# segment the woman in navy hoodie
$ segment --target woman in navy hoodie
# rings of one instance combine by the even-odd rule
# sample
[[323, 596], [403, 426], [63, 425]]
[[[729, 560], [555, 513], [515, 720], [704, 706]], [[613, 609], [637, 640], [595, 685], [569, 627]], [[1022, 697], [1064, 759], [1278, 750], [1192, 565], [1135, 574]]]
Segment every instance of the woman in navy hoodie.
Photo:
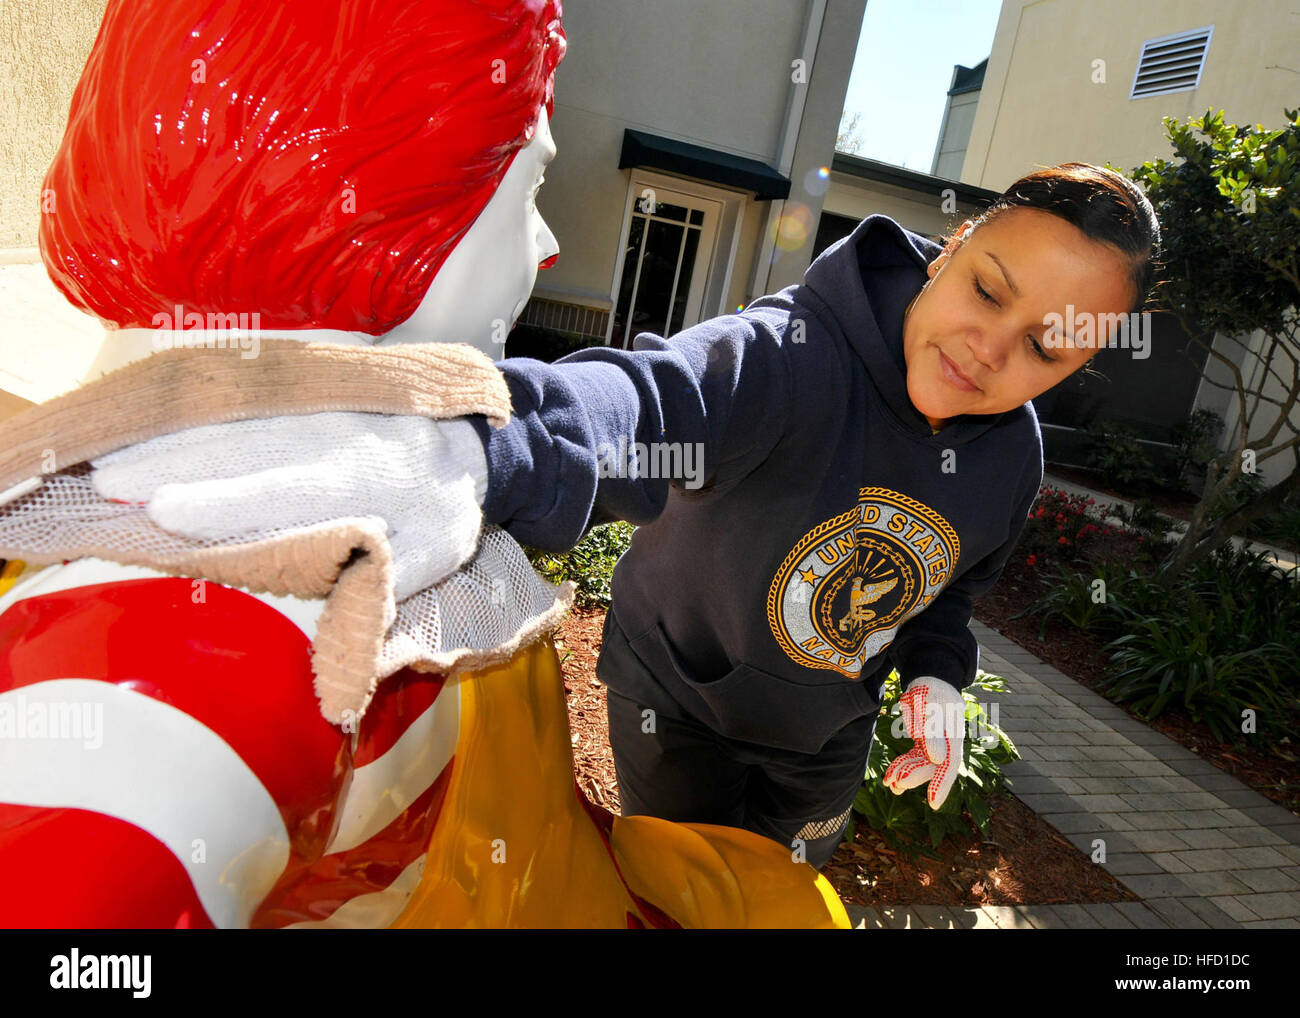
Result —
[[896, 792], [929, 781], [928, 802], [937, 810], [954, 781], [961, 758], [962, 689], [974, 679], [979, 649], [968, 627], [973, 600], [994, 585], [1020, 534], [1043, 477], [1043, 452], [1032, 400], [1080, 368], [1147, 297], [1159, 244], [1159, 227], [1147, 198], [1120, 174], [1086, 164], [1064, 164], [1024, 177], [941, 247], [881, 215], [871, 216], [813, 261], [802, 282], [666, 339], [642, 332], [632, 352], [596, 346], [548, 364], [521, 358], [498, 362], [510, 383], [517, 421], [498, 433], [481, 426], [491, 477], [483, 513], [523, 542], [556, 551], [572, 546], [590, 525], [620, 518], [640, 525], [615, 571], [597, 676], [609, 686], [610, 734], [624, 813], [745, 827], [790, 845], [796, 856], [820, 867], [836, 849], [865, 769], [885, 676], [899, 669], [905, 720], [917, 746], [892, 764], [884, 779]]
[[799, 283], [667, 338], [641, 332], [630, 350], [589, 347], [548, 364], [525, 357], [496, 361], [512, 392], [513, 417], [504, 429], [470, 416], [483, 448], [462, 449], [483, 495], [483, 520], [542, 550], [567, 551], [595, 524], [621, 519], [640, 525], [615, 571], [597, 675], [609, 688], [610, 732], [624, 814], [744, 827], [791, 846], [792, 857], [821, 867], [837, 848], [865, 769], [885, 678], [894, 666], [900, 672], [904, 718], [916, 746], [891, 764], [884, 781], [897, 792], [929, 781], [929, 804], [938, 809], [955, 779], [962, 752], [961, 690], [975, 678], [979, 649], [968, 627], [973, 600], [994, 585], [1025, 524], [1044, 472], [1041, 438], [1031, 400], [1078, 370], [1146, 299], [1159, 249], [1159, 225], [1145, 196], [1121, 175], [1089, 164], [1070, 163], [1024, 176], [942, 247], [876, 214], [817, 257]]

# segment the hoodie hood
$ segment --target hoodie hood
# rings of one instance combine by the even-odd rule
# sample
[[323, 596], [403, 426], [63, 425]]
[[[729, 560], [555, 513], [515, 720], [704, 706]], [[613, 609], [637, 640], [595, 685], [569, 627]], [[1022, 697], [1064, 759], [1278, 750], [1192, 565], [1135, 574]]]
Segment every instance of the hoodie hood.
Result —
[[905, 228], [886, 215], [874, 214], [861, 221], [850, 234], [828, 247], [810, 264], [796, 298], [815, 308], [828, 329], [841, 336], [866, 367], [873, 383], [899, 424], [919, 438], [948, 446], [967, 443], [1009, 417], [1033, 412], [1028, 403], [1002, 414], [963, 414], [953, 418], [937, 435], [912, 403], [906, 386], [906, 364], [903, 348], [903, 322], [906, 308], [927, 282], [927, 267], [942, 251], [942, 246]]

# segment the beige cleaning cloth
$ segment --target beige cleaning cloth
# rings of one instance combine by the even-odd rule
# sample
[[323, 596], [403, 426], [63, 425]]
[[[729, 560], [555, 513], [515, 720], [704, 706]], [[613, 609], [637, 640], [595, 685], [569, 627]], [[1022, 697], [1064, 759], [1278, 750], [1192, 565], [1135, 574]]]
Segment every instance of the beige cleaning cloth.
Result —
[[120, 447], [185, 428], [249, 418], [336, 411], [414, 414], [443, 419], [481, 412], [495, 428], [507, 424], [511, 407], [505, 379], [484, 353], [463, 343], [369, 347], [263, 340], [256, 359], [223, 349], [171, 349], [137, 361], [3, 422], [0, 446], [0, 541], [0, 557], [44, 563], [89, 556], [272, 594], [326, 598], [314, 641], [312, 664], [323, 716], [335, 724], [361, 717], [380, 680], [405, 666], [450, 674], [505, 662], [521, 647], [552, 630], [572, 603], [573, 583], [557, 588], [539, 578], [516, 542], [498, 527], [485, 525], [473, 557], [445, 580], [399, 603], [394, 600], [391, 553], [384, 519], [372, 516], [337, 519], [285, 530], [264, 530], [220, 541], [196, 540], [172, 535], [152, 522], [144, 506], [110, 502], [93, 491], [90, 460]]

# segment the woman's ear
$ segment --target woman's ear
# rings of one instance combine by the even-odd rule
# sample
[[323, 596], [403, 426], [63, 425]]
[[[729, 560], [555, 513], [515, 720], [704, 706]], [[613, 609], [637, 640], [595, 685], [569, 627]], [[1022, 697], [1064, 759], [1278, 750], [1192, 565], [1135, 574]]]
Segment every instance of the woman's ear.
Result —
[[928, 275], [932, 279], [952, 255], [962, 244], [973, 225], [973, 221], [968, 219], [959, 227], [946, 244], [940, 255], [930, 262], [927, 268]]

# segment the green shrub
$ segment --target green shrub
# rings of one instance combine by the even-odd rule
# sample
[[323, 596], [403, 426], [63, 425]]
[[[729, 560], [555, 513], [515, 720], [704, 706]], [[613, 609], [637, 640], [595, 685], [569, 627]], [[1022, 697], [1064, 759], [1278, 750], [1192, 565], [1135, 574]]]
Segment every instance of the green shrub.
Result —
[[1134, 502], [1130, 509], [1121, 504], [1114, 505], [1113, 514], [1124, 521], [1127, 528], [1154, 540], [1163, 540], [1165, 535], [1173, 526], [1173, 521], [1163, 515], [1152, 500], [1146, 497], [1141, 497]]
[[1231, 482], [1227, 489], [1212, 505], [1209, 511], [1209, 519], [1212, 521], [1230, 513], [1258, 497], [1267, 487], [1261, 474], [1256, 473], [1241, 473]]
[[[984, 835], [989, 835], [990, 801], [1007, 782], [1000, 767], [1020, 757], [1010, 737], [990, 720], [987, 710], [972, 694], [972, 690], [1006, 693], [1005, 680], [981, 671], [965, 692], [967, 728], [959, 774], [939, 810], [932, 810], [927, 801], [928, 782], [897, 795], [883, 784], [883, 774], [893, 759], [914, 747], [901, 721], [898, 672], [892, 670], [883, 687], [882, 714], [878, 720], [864, 780], [852, 809], [895, 848], [913, 856], [932, 854], [924, 849], [925, 839], [936, 849], [949, 834], [967, 835], [970, 831], [961, 814], [964, 808]], [[852, 823], [845, 837], [852, 841], [854, 827]]]
[[1246, 534], [1252, 539], [1276, 545], [1293, 553], [1300, 553], [1300, 510], [1284, 505], [1281, 509], [1270, 515], [1254, 521], [1248, 525]]
[[1028, 553], [1028, 565], [1048, 564], [1046, 560], [1055, 558], [1070, 561], [1077, 560], [1095, 537], [1112, 529], [1103, 522], [1099, 513], [1093, 507], [1096, 500], [1084, 496], [1068, 494], [1065, 490], [1042, 485], [1017, 547]]
[[615, 565], [629, 545], [635, 526], [622, 520], [592, 527], [572, 549], [562, 554], [552, 554], [524, 546], [525, 551], [534, 568], [544, 577], [557, 585], [570, 579], [576, 584], [575, 606], [610, 607], [610, 583]]
[[1109, 480], [1123, 487], [1155, 483], [1157, 479], [1151, 458], [1141, 444], [1136, 431], [1126, 425], [1099, 420], [1092, 423], [1082, 429], [1087, 447], [1088, 465], [1100, 472]]
[[1176, 484], [1189, 483], [1199, 492], [1208, 463], [1218, 453], [1217, 440], [1224, 423], [1221, 415], [1206, 409], [1195, 410], [1180, 424], [1173, 429], [1173, 437], [1176, 450], [1174, 461], [1174, 476], [1170, 479]]
[[[1267, 516], [1255, 520], [1246, 525], [1241, 535], [1249, 539], [1275, 544], [1292, 551], [1300, 550], [1300, 507], [1295, 504], [1299, 491], [1284, 499], [1281, 506]], [[1259, 497], [1268, 487], [1262, 475], [1256, 472], [1239, 474], [1220, 497], [1213, 503], [1209, 511], [1209, 519], [1212, 521], [1228, 514]]]
[[[1118, 624], [1119, 614], [1110, 610], [1114, 604], [1115, 590], [1122, 581], [1123, 573], [1121, 569], [1108, 563], [1094, 563], [1091, 574], [1077, 573], [1058, 564], [1055, 578], [1049, 591], [1016, 615], [1010, 616], [1009, 621], [1030, 614], [1040, 615], [1039, 641], [1044, 640], [1048, 622], [1056, 619], [1077, 629], [1098, 635], [1113, 631]], [[1096, 580], [1101, 580], [1105, 586], [1095, 587]]]
[[1186, 616], [1175, 620], [1143, 620], [1134, 631], [1115, 639], [1107, 646], [1112, 674], [1101, 684], [1113, 701], [1129, 701], [1143, 719], [1155, 719], [1171, 704], [1178, 704], [1194, 721], [1206, 723], [1220, 741], [1231, 739], [1242, 719], [1242, 709], [1249, 707], [1260, 713], [1278, 713], [1282, 707], [1276, 691], [1281, 681], [1271, 658], [1285, 649], [1277, 644], [1267, 644], [1235, 652], [1215, 652], [1214, 616], [1198, 601], [1193, 601]]
[[1300, 675], [1300, 596], [1293, 578], [1284, 577], [1271, 565], [1268, 552], [1255, 552], [1226, 545], [1190, 571], [1187, 581], [1205, 603], [1221, 609], [1225, 639], [1235, 640], [1240, 648], [1276, 643], [1287, 649], [1278, 664], [1279, 671], [1294, 685]]
[[1285, 719], [1297, 705], [1295, 684], [1300, 665], [1295, 633], [1300, 630], [1300, 603], [1293, 584], [1264, 563], [1264, 555], [1237, 551], [1227, 545], [1167, 588], [1152, 578], [1132, 574], [1120, 581], [1115, 606], [1120, 617], [1121, 634], [1106, 645], [1107, 675], [1101, 686], [1112, 700], [1130, 703], [1143, 718], [1152, 719], [1176, 705], [1194, 720], [1206, 724], [1220, 741], [1239, 736], [1243, 709], [1254, 708], [1262, 721]]

